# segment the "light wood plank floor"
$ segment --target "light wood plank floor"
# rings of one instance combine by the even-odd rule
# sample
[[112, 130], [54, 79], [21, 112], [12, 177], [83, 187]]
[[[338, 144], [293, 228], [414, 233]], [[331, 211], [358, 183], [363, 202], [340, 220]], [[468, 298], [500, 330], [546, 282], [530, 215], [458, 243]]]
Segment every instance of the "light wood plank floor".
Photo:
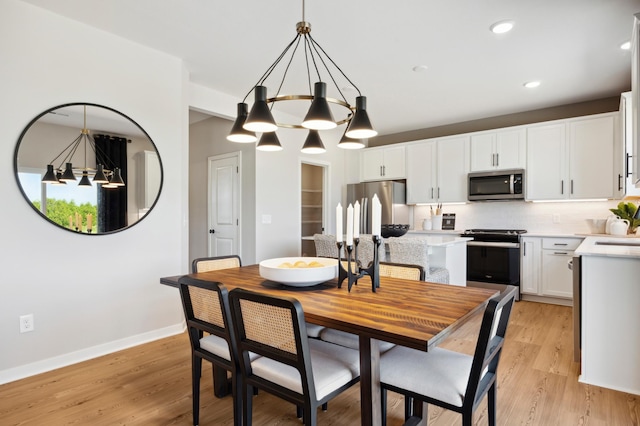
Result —
[[[182, 334], [47, 373], [0, 386], [0, 425], [191, 425], [190, 352], [187, 334]], [[571, 308], [523, 301], [515, 303], [498, 374], [498, 425], [640, 425], [640, 397], [577, 383], [579, 364], [572, 362], [572, 335]], [[292, 406], [262, 391], [254, 400], [254, 425], [301, 425]], [[212, 395], [211, 368], [205, 364], [201, 389], [201, 425], [232, 425], [231, 398], [217, 399]], [[355, 386], [329, 403], [329, 410], [319, 414], [319, 425], [359, 425], [359, 387]], [[480, 326], [477, 318], [449, 338], [442, 346], [467, 353], [472, 353], [474, 336]], [[430, 425], [461, 425], [461, 419], [457, 414], [430, 406]], [[389, 426], [402, 425], [403, 401], [397, 394], [389, 394]], [[487, 425], [486, 400], [474, 415], [474, 423]]]

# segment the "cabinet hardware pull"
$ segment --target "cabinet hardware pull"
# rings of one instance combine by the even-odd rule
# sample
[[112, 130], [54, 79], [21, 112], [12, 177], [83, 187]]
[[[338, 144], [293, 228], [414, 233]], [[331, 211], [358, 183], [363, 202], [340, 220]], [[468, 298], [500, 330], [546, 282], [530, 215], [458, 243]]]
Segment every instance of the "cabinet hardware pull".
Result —
[[568, 255], [568, 253], [566, 252], [554, 252], [554, 255]]
[[437, 191], [438, 200], [440, 197], [440, 189], [438, 186]]
[[386, 176], [386, 166], [384, 165], [382, 166], [383, 170], [383, 176]]
[[629, 160], [633, 158], [633, 155], [631, 155], [628, 153], [626, 153], [625, 170], [625, 177], [628, 177], [632, 175], [631, 168], [629, 165]]
[[574, 192], [573, 178], [572, 180], [571, 178], [570, 185], [570, 194], [573, 194]]
[[623, 189], [622, 186], [622, 178], [623, 178], [621, 174], [618, 174], [618, 191], [622, 190]]
[[565, 243], [554, 243], [554, 246], [566, 246], [569, 244]]
[[380, 169], [380, 176], [383, 176], [383, 167], [381, 164]]
[[435, 188], [431, 187], [431, 197], [429, 198], [433, 199], [434, 197], [434, 189]]
[[565, 181], [561, 180], [561, 195], [565, 194], [564, 193], [564, 182]]
[[496, 153], [496, 166], [499, 166], [499, 153]]

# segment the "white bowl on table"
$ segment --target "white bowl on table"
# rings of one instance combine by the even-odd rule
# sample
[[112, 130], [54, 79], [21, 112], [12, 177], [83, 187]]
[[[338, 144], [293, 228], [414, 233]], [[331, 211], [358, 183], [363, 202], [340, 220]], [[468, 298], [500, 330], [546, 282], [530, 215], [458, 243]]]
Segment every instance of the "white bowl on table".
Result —
[[[259, 270], [260, 274], [263, 278], [289, 286], [296, 287], [308, 287], [328, 281], [338, 276], [337, 259], [318, 257], [284, 257], [264, 260], [259, 263]], [[324, 266], [312, 267], [296, 267], [290, 268], [281, 266], [285, 264], [295, 265], [299, 261], [305, 262], [306, 266], [313, 262], [321, 263]]]

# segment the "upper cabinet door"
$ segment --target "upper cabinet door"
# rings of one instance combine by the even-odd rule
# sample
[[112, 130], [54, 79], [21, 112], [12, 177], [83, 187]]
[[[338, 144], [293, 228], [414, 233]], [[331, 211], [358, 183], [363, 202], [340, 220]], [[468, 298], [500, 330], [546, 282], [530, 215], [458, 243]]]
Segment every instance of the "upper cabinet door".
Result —
[[471, 157], [471, 171], [477, 171], [500, 170], [524, 168], [526, 161], [526, 132], [522, 129], [512, 129], [471, 135], [470, 151]]
[[484, 133], [484, 134], [471, 135], [470, 149], [471, 161], [471, 171], [481, 171], [492, 170], [496, 168], [495, 161], [495, 149], [496, 133]]
[[469, 136], [462, 136], [460, 137], [454, 137], [438, 140], [437, 153], [437, 196], [439, 202], [466, 202], [468, 190], [467, 187], [467, 177], [469, 170]]
[[394, 146], [386, 148], [375, 148], [363, 150], [361, 154], [361, 169], [362, 173], [361, 178], [362, 181], [373, 180], [384, 180], [401, 179], [406, 177], [405, 152], [405, 146]]
[[514, 129], [516, 130], [501, 131], [496, 134], [496, 169], [520, 169], [525, 167], [526, 163], [526, 133], [524, 129]]
[[437, 193], [436, 168], [436, 162], [437, 142], [434, 140], [414, 144], [407, 146], [407, 204], [426, 203], [432, 203], [436, 202]]
[[527, 200], [557, 200], [566, 198], [568, 193], [568, 178], [566, 164], [566, 127], [564, 123], [528, 127], [527, 131], [527, 161], [525, 181], [526, 190], [525, 195]]
[[593, 198], [613, 198], [615, 181], [614, 176], [614, 159], [615, 129], [613, 116], [600, 117], [573, 121], [568, 124], [569, 128], [570, 161], [569, 165], [570, 175], [570, 198], [584, 199]]
[[361, 162], [362, 180], [381, 180], [383, 175], [384, 155], [382, 149], [366, 149], [361, 152]]

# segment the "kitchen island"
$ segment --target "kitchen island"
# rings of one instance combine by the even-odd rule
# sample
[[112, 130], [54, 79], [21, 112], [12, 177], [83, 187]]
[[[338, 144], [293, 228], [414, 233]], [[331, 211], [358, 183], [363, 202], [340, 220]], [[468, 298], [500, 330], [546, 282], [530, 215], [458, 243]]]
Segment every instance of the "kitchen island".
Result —
[[435, 235], [431, 232], [410, 231], [404, 236], [407, 238], [419, 238], [426, 239], [429, 247], [429, 264], [431, 267], [446, 268], [449, 272], [449, 284], [461, 286], [466, 286], [467, 278], [467, 250], [466, 243], [473, 238], [461, 237], [457, 234], [443, 234]]
[[640, 395], [640, 310], [637, 306], [640, 302], [640, 238], [587, 237], [576, 250], [573, 267], [575, 276], [580, 278], [574, 283], [579, 297], [574, 296], [578, 304], [573, 311], [579, 315], [578, 327], [580, 334], [581, 382]]

